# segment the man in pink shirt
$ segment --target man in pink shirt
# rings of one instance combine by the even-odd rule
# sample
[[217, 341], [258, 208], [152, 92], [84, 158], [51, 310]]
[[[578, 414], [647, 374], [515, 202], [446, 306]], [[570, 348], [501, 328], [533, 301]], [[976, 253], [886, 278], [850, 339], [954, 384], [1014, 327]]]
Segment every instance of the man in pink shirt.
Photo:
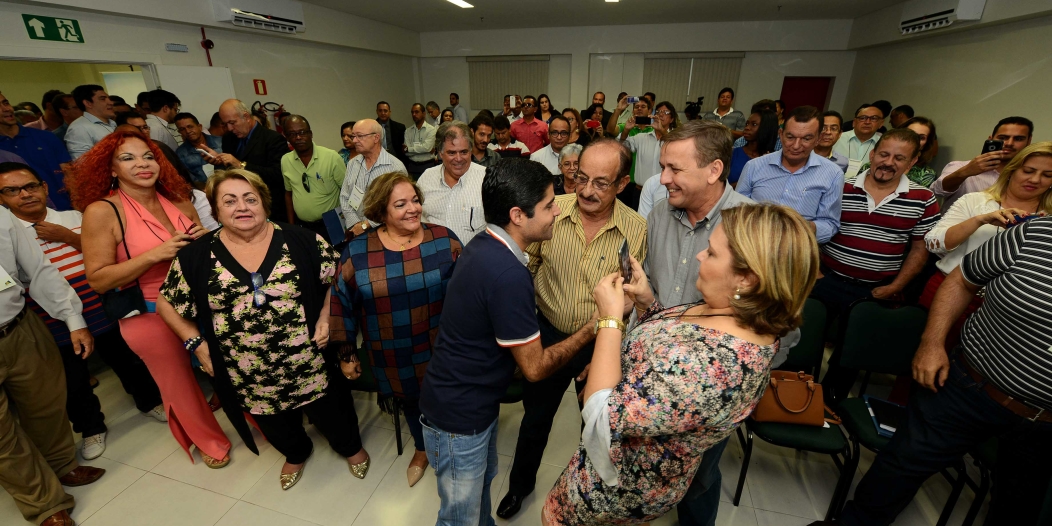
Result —
[[523, 118], [512, 123], [511, 126], [511, 134], [513, 138], [525, 144], [532, 153], [541, 150], [549, 143], [548, 134], [548, 127], [546, 123], [534, 117], [537, 109], [537, 104], [536, 99], [532, 96], [523, 96], [522, 112]]
[[954, 161], [947, 164], [938, 179], [932, 184], [931, 189], [936, 195], [946, 197], [941, 210], [948, 210], [957, 199], [966, 194], [985, 190], [996, 182], [1000, 173], [1016, 154], [1031, 143], [1033, 132], [1033, 123], [1029, 119], [1017, 116], [1005, 118], [998, 122], [988, 139], [1002, 141], [1003, 145], [1002, 149], [983, 153], [968, 161]]

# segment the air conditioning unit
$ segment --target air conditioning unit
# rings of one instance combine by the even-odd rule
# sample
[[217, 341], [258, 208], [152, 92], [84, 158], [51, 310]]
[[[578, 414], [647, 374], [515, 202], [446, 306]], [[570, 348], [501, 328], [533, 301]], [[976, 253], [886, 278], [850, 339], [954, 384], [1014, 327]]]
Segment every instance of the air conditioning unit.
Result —
[[903, 35], [913, 34], [947, 27], [957, 21], [971, 21], [980, 20], [987, 0], [911, 0], [904, 3], [900, 24], [900, 30]]
[[213, 0], [213, 6], [216, 20], [220, 22], [228, 22], [240, 27], [290, 34], [305, 31], [303, 7], [301, 2], [292, 0]]

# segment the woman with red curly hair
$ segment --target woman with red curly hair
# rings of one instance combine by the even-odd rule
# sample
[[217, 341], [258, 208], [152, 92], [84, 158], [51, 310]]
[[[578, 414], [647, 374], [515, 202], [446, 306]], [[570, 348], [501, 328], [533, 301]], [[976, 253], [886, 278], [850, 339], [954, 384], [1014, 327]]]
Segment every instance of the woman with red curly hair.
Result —
[[190, 445], [196, 445], [205, 465], [218, 469], [229, 463], [230, 443], [209, 408], [192, 371], [188, 348], [193, 342], [183, 343], [154, 311], [159, 289], [178, 250], [206, 232], [190, 199], [191, 189], [153, 143], [139, 131], [120, 128], [102, 140], [75, 162], [69, 186], [75, 207], [84, 212], [82, 232], [86, 277], [93, 289], [102, 293], [132, 284], [140, 286], [149, 311], [127, 316], [119, 321], [121, 333], [134, 352], [143, 359], [160, 390], [170, 430], [193, 461]]

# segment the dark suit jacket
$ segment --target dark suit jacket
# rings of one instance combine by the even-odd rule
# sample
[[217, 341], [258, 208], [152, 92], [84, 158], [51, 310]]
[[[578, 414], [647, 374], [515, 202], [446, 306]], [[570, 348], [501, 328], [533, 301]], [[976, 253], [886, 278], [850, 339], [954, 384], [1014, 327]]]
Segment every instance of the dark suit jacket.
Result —
[[388, 152], [393, 155], [404, 163], [407, 159], [404, 150], [406, 126], [389, 118], [388, 125], [390, 132], [387, 138]]
[[[603, 117], [601, 121], [604, 130], [606, 129], [610, 118], [612, 116], [612, 112], [608, 111], [604, 109], [603, 112]], [[588, 118], [583, 116], [582, 116], [582, 118]]]
[[222, 139], [223, 152], [233, 155], [241, 161], [247, 163], [246, 169], [259, 175], [268, 186], [271, 196], [271, 210], [270, 219], [280, 221], [287, 221], [284, 183], [280, 164], [282, 156], [290, 151], [287, 141], [282, 135], [257, 124], [242, 152], [238, 153], [239, 138], [232, 133], [225, 134]]

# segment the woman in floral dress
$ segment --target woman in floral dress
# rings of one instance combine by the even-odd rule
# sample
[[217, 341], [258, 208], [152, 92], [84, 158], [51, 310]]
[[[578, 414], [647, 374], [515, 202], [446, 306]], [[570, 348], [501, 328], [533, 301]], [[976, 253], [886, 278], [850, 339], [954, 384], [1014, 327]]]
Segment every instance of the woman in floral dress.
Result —
[[338, 371], [354, 371], [355, 363], [337, 363], [334, 353], [327, 353], [330, 291], [334, 280], [339, 256], [319, 235], [302, 228], [268, 222], [270, 195], [260, 176], [245, 170], [230, 170], [213, 175], [205, 190], [221, 228], [181, 249], [160, 290], [157, 311], [201, 362], [203, 371], [213, 376], [224, 410], [247, 445], [257, 452], [242, 412], [248, 412], [264, 436], [286, 459], [279, 480], [286, 491], [298, 481], [313, 446], [301, 423], [305, 413], [337, 453], [347, 458], [352, 475], [363, 479], [369, 467], [369, 457], [362, 444], [353, 407], [345, 397], [332, 393], [339, 383]]
[[[818, 275], [818, 247], [811, 227], [795, 211], [778, 205], [744, 205], [722, 211], [722, 222], [712, 231], [709, 247], [697, 255], [700, 265], [696, 286], [706, 301], [666, 309], [656, 302], [642, 268], [633, 258], [631, 283], [615, 274], [603, 278], [593, 292], [600, 315], [594, 353], [584, 393], [586, 402], [582, 415], [585, 422], [582, 444], [547, 497], [542, 516], [546, 525], [640, 524], [662, 516], [684, 497], [705, 450], [722, 441], [751, 413], [768, 383], [771, 360], [778, 348], [778, 339], [800, 324], [802, 307]], [[640, 312], [639, 323], [622, 343], [625, 293]]]

